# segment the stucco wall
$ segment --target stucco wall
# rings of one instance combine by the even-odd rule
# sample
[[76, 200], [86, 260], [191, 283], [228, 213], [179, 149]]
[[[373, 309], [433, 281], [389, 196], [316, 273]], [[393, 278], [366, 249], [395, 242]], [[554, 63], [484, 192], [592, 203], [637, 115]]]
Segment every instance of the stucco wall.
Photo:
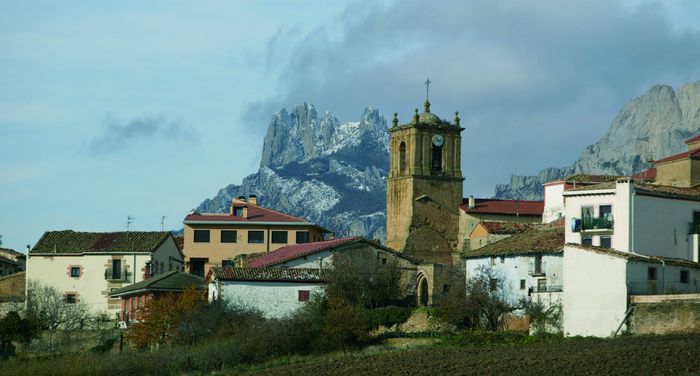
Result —
[[544, 209], [542, 217], [542, 223], [549, 223], [556, 220], [562, 216], [564, 216], [564, 201], [563, 194], [565, 186], [564, 182], [553, 184], [546, 184], [544, 187]]
[[[309, 283], [275, 282], [233, 281], [223, 281], [218, 284], [219, 298], [226, 302], [226, 303], [259, 310], [267, 317], [274, 318], [280, 318], [289, 315], [304, 305], [304, 302], [299, 302], [299, 291], [302, 290], [310, 291], [311, 296], [324, 292], [320, 284]], [[211, 283], [209, 287], [210, 291], [208, 296], [212, 297], [212, 290], [216, 288], [215, 284]]]
[[571, 243], [581, 244], [582, 232], [573, 232], [570, 223], [573, 218], [582, 219], [582, 207], [594, 207], [594, 217], [599, 217], [599, 207], [602, 205], [611, 205], [613, 220], [613, 231], [590, 231], [585, 233], [585, 236], [591, 236], [594, 245], [600, 245], [600, 236], [611, 236], [611, 247], [618, 250], [628, 251], [628, 237], [626, 232], [627, 210], [629, 204], [624, 199], [623, 195], [617, 194], [612, 190], [606, 194], [592, 195], [568, 196], [566, 198], [565, 215], [566, 219], [565, 228], [565, 242]]
[[688, 158], [684, 158], [656, 165], [657, 170], [656, 183], [664, 185], [687, 187], [691, 184], [690, 178], [691, 176], [691, 160]]
[[[505, 280], [508, 291], [511, 295], [514, 302], [521, 299], [528, 298], [528, 290], [537, 290], [538, 280], [545, 279], [548, 287], [555, 286], [561, 287], [564, 282], [562, 265], [563, 259], [562, 254], [554, 255], [546, 254], [542, 256], [542, 261], [544, 265], [544, 275], [531, 275], [529, 272], [530, 263], [534, 261], [535, 256], [517, 256], [495, 257], [493, 266], [491, 257], [475, 258], [470, 258], [466, 259], [466, 275], [467, 281], [478, 273], [479, 267], [493, 268], [501, 274]], [[521, 289], [520, 280], [526, 280], [525, 287]]]
[[689, 223], [693, 221], [693, 211], [700, 211], [700, 202], [694, 201], [664, 198], [636, 194], [634, 202], [634, 249], [643, 254], [686, 259], [692, 261], [694, 255], [690, 252], [691, 248], [688, 237], [689, 229]]
[[606, 337], [611, 335], [623, 319], [627, 310], [626, 260], [619, 258], [587, 251], [573, 247], [565, 246], [563, 261], [564, 301], [563, 311], [564, 315], [563, 326], [564, 334], [568, 336], [591, 336]]

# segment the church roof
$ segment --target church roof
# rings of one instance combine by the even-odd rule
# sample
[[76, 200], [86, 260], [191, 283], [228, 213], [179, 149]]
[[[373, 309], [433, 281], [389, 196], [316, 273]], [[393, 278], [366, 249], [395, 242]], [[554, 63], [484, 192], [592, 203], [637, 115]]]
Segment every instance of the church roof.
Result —
[[469, 208], [468, 199], [464, 199], [464, 203], [459, 207], [466, 213], [502, 214], [513, 214], [529, 216], [541, 216], [544, 210], [544, 201], [509, 200], [487, 199], [475, 199], [475, 207]]

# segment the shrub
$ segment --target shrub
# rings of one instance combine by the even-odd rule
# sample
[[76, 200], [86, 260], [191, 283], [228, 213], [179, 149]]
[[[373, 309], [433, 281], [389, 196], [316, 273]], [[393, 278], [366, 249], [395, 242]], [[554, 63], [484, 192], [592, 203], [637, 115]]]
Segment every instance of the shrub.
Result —
[[386, 306], [388, 307], [383, 307], [367, 310], [367, 315], [369, 322], [369, 326], [371, 329], [375, 329], [381, 326], [390, 327], [397, 324], [405, 323], [413, 313], [414, 309], [406, 307]]

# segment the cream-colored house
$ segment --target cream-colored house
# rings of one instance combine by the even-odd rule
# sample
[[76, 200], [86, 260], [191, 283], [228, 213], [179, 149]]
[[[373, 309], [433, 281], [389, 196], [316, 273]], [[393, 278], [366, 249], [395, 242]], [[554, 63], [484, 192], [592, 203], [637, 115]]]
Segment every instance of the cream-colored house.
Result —
[[27, 274], [28, 288], [32, 280], [55, 287], [64, 294], [67, 303], [84, 302], [96, 313], [106, 313], [113, 317], [121, 308], [120, 298], [109, 298], [109, 292], [143, 280], [149, 274], [155, 275], [173, 270], [183, 270], [183, 257], [170, 232], [124, 232], [102, 233], [65, 231], [47, 231], [29, 252], [27, 262]]
[[269, 253], [283, 246], [321, 241], [328, 230], [305, 220], [257, 205], [257, 197], [252, 195], [246, 200], [242, 197], [232, 200], [229, 213], [191, 213], [184, 219], [184, 249], [186, 269], [191, 274], [204, 277], [213, 266], [233, 266], [236, 258], [247, 255]]

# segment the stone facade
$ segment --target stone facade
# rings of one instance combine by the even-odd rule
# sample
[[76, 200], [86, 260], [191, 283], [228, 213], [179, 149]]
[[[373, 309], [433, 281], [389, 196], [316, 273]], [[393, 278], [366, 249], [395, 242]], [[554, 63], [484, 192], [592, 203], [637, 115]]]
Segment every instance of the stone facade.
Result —
[[402, 251], [413, 257], [427, 262], [452, 263], [452, 253], [458, 251], [459, 215], [458, 208], [462, 201], [461, 145], [461, 130], [458, 116], [453, 124], [440, 119], [430, 112], [430, 103], [426, 101], [424, 113], [418, 114], [417, 110], [411, 122], [400, 126], [395, 115], [391, 129], [390, 162], [390, 169], [387, 181], [387, 245], [395, 250]]
[[696, 333], [700, 332], [700, 294], [689, 294], [687, 295], [633, 296], [631, 302], [634, 306], [634, 310], [631, 316], [629, 324], [629, 332], [636, 334], [647, 334]]

